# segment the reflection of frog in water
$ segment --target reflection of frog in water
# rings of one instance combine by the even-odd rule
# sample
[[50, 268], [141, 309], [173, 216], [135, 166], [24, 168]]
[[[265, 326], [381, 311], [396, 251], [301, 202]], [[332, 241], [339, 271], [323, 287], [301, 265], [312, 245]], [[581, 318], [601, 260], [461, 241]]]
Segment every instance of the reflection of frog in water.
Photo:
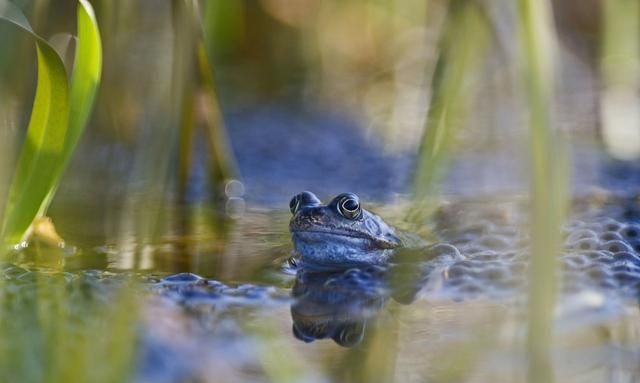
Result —
[[401, 304], [410, 304], [415, 298], [417, 293], [425, 283], [428, 272], [427, 268], [413, 268], [411, 272], [400, 265], [386, 267], [373, 265], [339, 271], [315, 271], [302, 268], [298, 271], [292, 293], [294, 300], [291, 306], [294, 336], [302, 341], [309, 342], [318, 339], [332, 338], [339, 345], [347, 347], [357, 346], [363, 339], [368, 322], [373, 319], [391, 297]]

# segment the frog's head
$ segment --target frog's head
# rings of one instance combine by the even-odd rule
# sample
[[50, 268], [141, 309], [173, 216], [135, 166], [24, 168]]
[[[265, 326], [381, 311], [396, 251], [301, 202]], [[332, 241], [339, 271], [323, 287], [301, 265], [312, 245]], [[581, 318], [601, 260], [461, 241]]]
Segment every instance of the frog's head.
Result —
[[401, 241], [395, 234], [393, 229], [378, 216], [362, 208], [358, 197], [352, 193], [344, 193], [337, 196], [325, 206], [312, 192], [305, 191], [293, 197], [290, 203], [290, 209], [293, 215], [289, 225], [295, 250], [304, 263], [330, 267], [369, 264], [384, 263], [391, 254], [392, 249], [401, 246]]

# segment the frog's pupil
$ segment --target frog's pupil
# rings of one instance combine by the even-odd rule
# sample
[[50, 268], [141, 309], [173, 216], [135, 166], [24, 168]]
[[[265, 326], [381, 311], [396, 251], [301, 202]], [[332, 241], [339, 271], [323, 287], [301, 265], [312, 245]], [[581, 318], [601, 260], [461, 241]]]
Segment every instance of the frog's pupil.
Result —
[[343, 207], [347, 210], [349, 211], [353, 211], [357, 210], [358, 206], [358, 202], [353, 199], [348, 199], [343, 203]]

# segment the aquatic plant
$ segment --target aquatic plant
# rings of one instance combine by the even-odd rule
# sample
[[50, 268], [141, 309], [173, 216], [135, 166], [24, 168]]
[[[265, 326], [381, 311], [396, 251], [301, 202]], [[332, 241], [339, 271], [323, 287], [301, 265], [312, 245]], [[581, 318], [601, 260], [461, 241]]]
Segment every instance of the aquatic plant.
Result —
[[439, 53], [431, 87], [431, 96], [426, 123], [416, 165], [414, 170], [413, 185], [414, 205], [411, 209], [411, 219], [418, 230], [423, 225], [424, 219], [432, 208], [443, 176], [446, 171], [451, 153], [454, 149], [457, 134], [465, 122], [474, 88], [477, 84], [479, 70], [485, 58], [490, 31], [490, 27], [485, 9], [477, 2], [468, 0], [448, 2], [447, 15], [440, 42]]
[[[560, 226], [563, 221], [566, 202], [567, 167], [566, 152], [562, 139], [551, 126], [552, 117], [555, 39], [549, 2], [522, 0], [517, 6], [521, 54], [521, 82], [525, 95], [530, 140], [531, 170], [531, 224], [532, 252], [529, 299], [528, 344], [530, 381], [553, 381], [553, 371], [549, 361], [550, 355], [552, 317], [556, 287], [554, 283], [555, 259], [560, 250]], [[469, 86], [477, 75], [474, 70], [485, 57], [487, 50], [483, 50], [491, 28], [495, 33], [497, 26], [489, 21], [487, 8], [474, 1], [448, 2], [448, 12], [434, 77], [428, 118], [415, 172], [413, 193], [419, 208], [411, 207], [410, 217], [420, 227], [433, 204], [442, 176], [446, 171], [451, 153], [455, 148], [456, 138], [466, 116], [465, 109], [469, 102]], [[501, 46], [503, 51], [509, 51], [509, 46]], [[510, 65], [508, 55], [503, 58]], [[506, 68], [507, 77], [511, 68]], [[505, 38], [494, 34], [494, 38]]]
[[[85, 283], [93, 284], [98, 281], [90, 275], [86, 280], [55, 271], [35, 272], [5, 264], [1, 272], [0, 307], [2, 318], [0, 322], [0, 380], [20, 382], [111, 382], [128, 380], [132, 376], [136, 338], [134, 333], [138, 307], [133, 290], [126, 284], [112, 294], [110, 302], [103, 297], [87, 297]], [[35, 219], [44, 215], [52, 201], [61, 179], [89, 119], [100, 80], [102, 61], [101, 41], [95, 16], [90, 3], [85, 0], [80, 0], [77, 9], [77, 40], [72, 74], [67, 73], [62, 58], [50, 43], [35, 32], [19, 9], [12, 4], [3, 0], [0, 4], [0, 21], [9, 23], [29, 35], [36, 42], [38, 73], [36, 92], [26, 137], [22, 145], [4, 213], [0, 242], [3, 246], [12, 245], [26, 238]]]
[[528, 377], [530, 382], [554, 382], [554, 377], [550, 352], [552, 341], [553, 316], [556, 290], [556, 259], [561, 249], [561, 226], [563, 222], [566, 208], [568, 178], [566, 152], [563, 143], [563, 138], [552, 127], [552, 118], [553, 92], [555, 72], [555, 54], [557, 44], [549, 1], [540, 1], [520, 0], [519, 5], [519, 21], [522, 51], [522, 74], [527, 98], [531, 161], [530, 221], [531, 229], [531, 269], [530, 274], [527, 348], [528, 354]]
[[35, 97], [25, 140], [20, 153], [9, 192], [0, 234], [1, 242], [5, 247], [25, 239], [34, 220], [46, 213], [65, 168], [69, 162], [90, 115], [99, 83], [102, 65], [101, 41], [93, 9], [88, 1], [80, 0], [78, 7], [78, 35], [74, 67], [70, 83], [62, 59], [50, 44], [33, 30], [19, 9], [9, 2], [3, 0], [0, 4], [0, 20], [10, 23], [27, 33], [34, 39], [38, 56], [38, 79]]

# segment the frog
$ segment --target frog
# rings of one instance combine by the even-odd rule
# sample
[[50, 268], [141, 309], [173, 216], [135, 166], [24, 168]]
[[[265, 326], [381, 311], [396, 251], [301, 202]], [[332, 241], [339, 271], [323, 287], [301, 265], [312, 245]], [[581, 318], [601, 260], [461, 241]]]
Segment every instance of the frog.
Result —
[[387, 264], [397, 249], [404, 247], [403, 242], [396, 233], [395, 229], [377, 215], [363, 208], [359, 198], [356, 194], [348, 192], [339, 194], [325, 205], [316, 195], [309, 191], [303, 191], [292, 198], [289, 205], [292, 216], [289, 227], [296, 257], [307, 266], [318, 268], [332, 268], [382, 264]]
[[456, 247], [446, 243], [439, 242], [429, 243], [417, 235], [400, 231], [384, 221], [381, 217], [363, 207], [358, 196], [350, 192], [341, 193], [325, 204], [314, 194], [308, 190], [295, 195], [290, 201], [289, 206], [292, 216], [289, 225], [293, 246], [293, 259], [297, 266], [315, 270], [337, 270], [355, 267], [419, 261], [431, 261], [434, 266], [441, 266], [465, 258]]

